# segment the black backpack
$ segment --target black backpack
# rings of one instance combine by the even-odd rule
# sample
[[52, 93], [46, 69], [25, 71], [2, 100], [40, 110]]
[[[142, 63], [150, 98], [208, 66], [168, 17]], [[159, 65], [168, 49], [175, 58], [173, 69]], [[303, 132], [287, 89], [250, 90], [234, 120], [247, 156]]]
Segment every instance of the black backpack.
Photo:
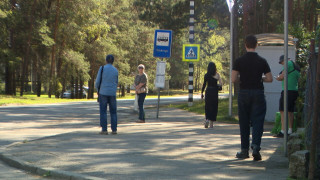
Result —
[[[288, 61], [291, 61], [293, 63], [294, 69], [292, 71], [288, 72], [288, 74], [293, 73], [291, 72], [298, 71], [300, 74], [301, 69], [299, 65], [295, 62], [291, 60]], [[282, 71], [280, 71], [279, 75], [282, 74]]]

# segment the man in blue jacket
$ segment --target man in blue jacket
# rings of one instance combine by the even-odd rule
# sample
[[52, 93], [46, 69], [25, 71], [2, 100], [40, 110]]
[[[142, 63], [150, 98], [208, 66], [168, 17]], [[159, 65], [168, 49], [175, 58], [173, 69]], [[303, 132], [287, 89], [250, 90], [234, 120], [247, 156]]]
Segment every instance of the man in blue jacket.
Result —
[[108, 135], [107, 124], [107, 109], [108, 103], [110, 107], [109, 107], [111, 119], [111, 126], [112, 134], [117, 134], [117, 113], [116, 94], [118, 83], [118, 71], [113, 65], [114, 59], [113, 55], [107, 55], [106, 58], [106, 65], [100, 67], [100, 68], [97, 75], [95, 86], [98, 91], [100, 110], [100, 126], [102, 127], [102, 131], [99, 133], [104, 135]]

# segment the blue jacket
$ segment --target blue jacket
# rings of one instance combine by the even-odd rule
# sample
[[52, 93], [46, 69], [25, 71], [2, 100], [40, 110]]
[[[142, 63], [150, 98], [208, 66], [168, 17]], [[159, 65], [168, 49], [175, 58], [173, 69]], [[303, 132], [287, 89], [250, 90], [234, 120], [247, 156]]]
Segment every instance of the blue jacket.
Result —
[[[101, 85], [100, 89], [99, 94], [109, 96], [116, 96], [117, 89], [118, 83], [118, 71], [114, 66], [110, 64], [105, 64], [104, 67], [102, 77]], [[101, 68], [102, 70], [101, 66], [100, 68], [97, 75], [95, 86], [97, 91], [100, 85], [101, 73]]]

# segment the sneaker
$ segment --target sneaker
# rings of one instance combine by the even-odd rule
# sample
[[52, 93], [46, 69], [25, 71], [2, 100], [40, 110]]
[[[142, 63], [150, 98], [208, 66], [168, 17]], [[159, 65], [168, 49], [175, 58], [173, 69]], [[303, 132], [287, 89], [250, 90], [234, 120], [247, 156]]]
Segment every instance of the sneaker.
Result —
[[117, 134], [117, 131], [112, 131], [112, 134], [115, 135]]
[[99, 134], [104, 135], [108, 135], [108, 131], [103, 131], [99, 132]]
[[284, 134], [280, 131], [279, 133], [274, 136], [274, 137], [283, 138], [284, 136]]
[[253, 150], [252, 156], [255, 158], [252, 160], [256, 161], [258, 161], [262, 160], [262, 158], [260, 152], [254, 149]]
[[249, 158], [249, 154], [248, 150], [241, 150], [241, 152], [237, 152], [236, 157], [236, 158], [243, 159]]
[[205, 120], [204, 124], [204, 128], [208, 128], [209, 124], [209, 120]]

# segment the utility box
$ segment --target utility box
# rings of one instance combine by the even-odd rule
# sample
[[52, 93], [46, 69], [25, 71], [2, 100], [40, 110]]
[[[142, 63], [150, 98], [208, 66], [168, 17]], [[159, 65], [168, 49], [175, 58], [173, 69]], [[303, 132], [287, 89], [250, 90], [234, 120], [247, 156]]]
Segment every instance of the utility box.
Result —
[[[255, 51], [261, 56], [266, 59], [271, 69], [272, 75], [276, 76], [279, 74], [283, 67], [279, 62], [279, 57], [284, 54], [284, 34], [259, 34], [256, 35], [258, 42], [258, 46]], [[265, 120], [273, 122], [275, 121], [276, 114], [279, 110], [279, 101], [282, 89], [281, 81], [277, 81], [274, 77], [272, 83], [264, 83], [264, 89], [266, 98], [267, 106], [267, 110]], [[288, 56], [291, 60], [295, 61], [296, 54], [296, 50], [294, 38], [291, 36], [289, 36], [288, 41]]]

